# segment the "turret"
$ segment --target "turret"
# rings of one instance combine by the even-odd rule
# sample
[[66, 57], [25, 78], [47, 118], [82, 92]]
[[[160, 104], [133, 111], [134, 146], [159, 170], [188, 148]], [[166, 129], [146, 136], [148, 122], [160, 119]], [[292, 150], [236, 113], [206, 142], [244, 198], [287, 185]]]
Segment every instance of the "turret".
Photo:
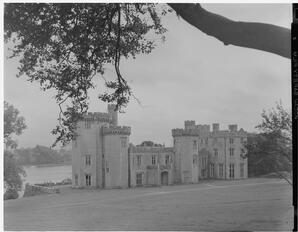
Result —
[[111, 124], [115, 126], [119, 125], [118, 124], [118, 113], [116, 109], [116, 105], [112, 104], [109, 104], [108, 107], [108, 114], [111, 116], [112, 120]]

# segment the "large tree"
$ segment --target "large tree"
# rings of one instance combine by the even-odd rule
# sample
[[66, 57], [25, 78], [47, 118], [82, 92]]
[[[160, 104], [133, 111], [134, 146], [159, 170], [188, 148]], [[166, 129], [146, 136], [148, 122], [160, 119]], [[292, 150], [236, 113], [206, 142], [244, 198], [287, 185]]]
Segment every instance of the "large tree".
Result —
[[[6, 190], [4, 195], [4, 199], [14, 199], [18, 197], [18, 191], [20, 191], [22, 187], [22, 177], [25, 173], [21, 166], [18, 165], [14, 156], [10, 151], [4, 150], [4, 186]], [[4, 143], [7, 149], [10, 148], [16, 148], [17, 144], [15, 140], [12, 139], [12, 135], [20, 135], [26, 127], [24, 118], [19, 115], [19, 111], [12, 105], [7, 102], [4, 102]]]
[[129, 86], [120, 71], [120, 58], [134, 57], [140, 53], [150, 53], [156, 45], [156, 38], [149, 40], [148, 34], [155, 34], [164, 40], [164, 34], [166, 30], [161, 23], [161, 17], [172, 9], [186, 21], [207, 34], [215, 37], [227, 44], [258, 49], [290, 58], [290, 33], [288, 29], [267, 24], [255, 23], [236, 22], [204, 10], [199, 4], [167, 4], [172, 8], [167, 8], [166, 5], [150, 4], [126, 4], [116, 3], [110, 4], [78, 3], [57, 4], [35, 3], [6, 3], [4, 11], [4, 28], [6, 41], [14, 40], [13, 56], [21, 56], [19, 71], [19, 76], [26, 74], [30, 81], [35, 81], [39, 82], [43, 90], [54, 89], [58, 92], [55, 97], [60, 108], [59, 123], [52, 133], [58, 136], [55, 143], [60, 142], [65, 144], [75, 137], [76, 123], [88, 109], [88, 90], [94, 87], [94, 78], [97, 74], [104, 75], [106, 64], [114, 64], [116, 75], [115, 81], [106, 81], [106, 85], [112, 92], [99, 93], [99, 99], [108, 102], [115, 102], [118, 109], [126, 105], [133, 94]]
[[249, 171], [256, 175], [259, 175], [271, 173], [275, 173], [286, 180], [291, 184], [292, 183], [291, 176], [286, 173], [291, 173], [292, 169], [292, 120], [290, 111], [284, 108], [281, 103], [277, 103], [276, 106], [269, 111], [263, 111], [262, 116], [262, 121], [256, 128], [261, 132], [250, 137], [247, 146], [247, 152], [249, 167]]

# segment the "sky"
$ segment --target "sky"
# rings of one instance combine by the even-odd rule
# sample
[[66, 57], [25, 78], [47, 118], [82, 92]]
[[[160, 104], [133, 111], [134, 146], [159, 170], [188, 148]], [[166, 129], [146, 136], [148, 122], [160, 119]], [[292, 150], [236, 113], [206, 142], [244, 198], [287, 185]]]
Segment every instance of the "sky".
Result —
[[[205, 124], [220, 123], [221, 129], [227, 129], [229, 124], [238, 124], [238, 127], [250, 132], [256, 131], [255, 126], [261, 122], [261, 114], [263, 109], [271, 109], [279, 99], [287, 109], [291, 106], [291, 89], [290, 60], [276, 55], [256, 50], [232, 46], [224, 46], [222, 42], [203, 33], [172, 13], [163, 18], [163, 23], [167, 30], [165, 43], [159, 42], [157, 48], [148, 55], [138, 55], [136, 59], [122, 60], [120, 68], [123, 76], [128, 80], [135, 96], [140, 100], [141, 104], [132, 98], [124, 112], [118, 116], [120, 125], [132, 127], [130, 142], [138, 144], [145, 140], [150, 140], [172, 147], [171, 128], [183, 128], [185, 120], [195, 120], [197, 124]], [[39, 145], [50, 146], [56, 138], [49, 132], [57, 125], [58, 107], [53, 97], [55, 92], [53, 90], [45, 92], [41, 91], [38, 84], [26, 81], [26, 77], [16, 78], [19, 64], [17, 59], [7, 59], [9, 45], [4, 45], [4, 99], [15, 106], [25, 118], [28, 128], [17, 139], [19, 147], [33, 147]], [[291, 4], [201, 4], [205, 9], [234, 20], [268, 23], [290, 28], [291, 18]], [[102, 88], [103, 80], [98, 76], [97, 89], [90, 91], [90, 111], [105, 112], [107, 107], [106, 103], [100, 102], [97, 97], [99, 92], [106, 89]], [[116, 75], [112, 68], [107, 68], [105, 78], [111, 78]]]

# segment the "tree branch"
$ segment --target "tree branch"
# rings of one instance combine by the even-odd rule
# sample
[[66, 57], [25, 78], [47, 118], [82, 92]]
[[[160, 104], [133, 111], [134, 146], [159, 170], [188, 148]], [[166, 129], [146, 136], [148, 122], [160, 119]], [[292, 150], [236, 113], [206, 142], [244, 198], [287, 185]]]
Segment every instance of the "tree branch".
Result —
[[179, 4], [169, 3], [168, 5], [176, 11], [176, 13], [189, 23], [208, 35], [212, 36], [223, 42], [226, 45], [232, 44], [232, 45], [260, 50], [279, 55], [286, 58], [290, 58], [290, 29], [285, 28], [269, 24], [249, 22], [237, 22], [216, 14], [209, 12], [201, 7], [200, 4]]

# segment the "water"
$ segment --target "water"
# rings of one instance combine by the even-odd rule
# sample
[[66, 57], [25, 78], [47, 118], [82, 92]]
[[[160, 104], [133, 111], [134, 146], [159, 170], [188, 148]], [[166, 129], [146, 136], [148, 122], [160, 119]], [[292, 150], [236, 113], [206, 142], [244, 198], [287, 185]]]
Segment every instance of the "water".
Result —
[[66, 165], [68, 166], [48, 166], [44, 167], [32, 166], [24, 166], [24, 169], [26, 173], [26, 177], [23, 177], [24, 180], [23, 185], [27, 183], [32, 184], [48, 182], [59, 182], [67, 178], [71, 178], [72, 176], [72, 169], [71, 165]]

